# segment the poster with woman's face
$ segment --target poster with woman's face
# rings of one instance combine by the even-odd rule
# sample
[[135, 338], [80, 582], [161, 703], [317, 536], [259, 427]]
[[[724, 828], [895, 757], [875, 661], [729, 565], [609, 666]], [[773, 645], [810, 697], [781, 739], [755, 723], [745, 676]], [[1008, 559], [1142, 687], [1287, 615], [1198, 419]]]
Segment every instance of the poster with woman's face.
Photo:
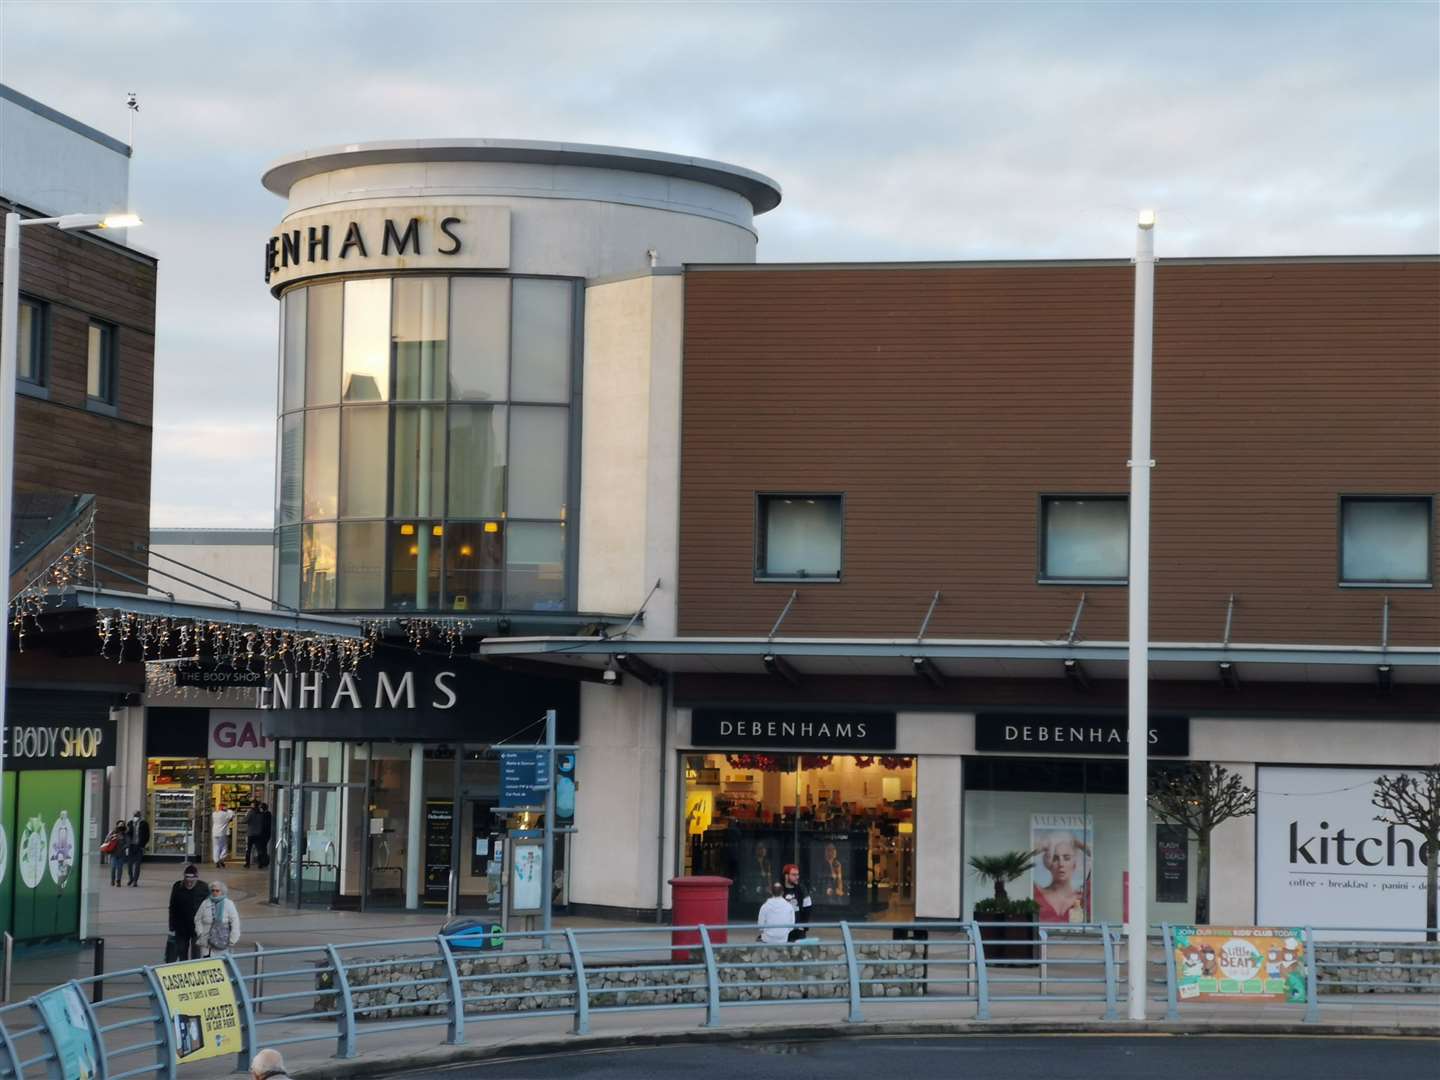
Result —
[[1036, 814], [1031, 816], [1030, 847], [1035, 854], [1032, 872], [1032, 897], [1038, 905], [1037, 921], [1044, 923], [1081, 923], [1091, 921], [1091, 873], [1093, 850], [1093, 823], [1090, 815], [1070, 814]]

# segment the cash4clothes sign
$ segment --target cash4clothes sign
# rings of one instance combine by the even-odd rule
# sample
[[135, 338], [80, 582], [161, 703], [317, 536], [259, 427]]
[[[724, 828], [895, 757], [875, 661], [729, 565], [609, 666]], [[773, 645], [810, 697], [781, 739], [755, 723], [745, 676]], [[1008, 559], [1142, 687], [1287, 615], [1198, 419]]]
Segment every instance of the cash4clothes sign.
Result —
[[237, 1053], [242, 1045], [241, 1021], [229, 972], [223, 959], [208, 959], [165, 965], [155, 969], [164, 995], [165, 1008], [174, 1037], [174, 1050], [177, 1064]]
[[1303, 928], [1190, 926], [1172, 928], [1177, 998], [1183, 1002], [1216, 1001], [1263, 1001], [1301, 1003], [1306, 1001], [1307, 940]]

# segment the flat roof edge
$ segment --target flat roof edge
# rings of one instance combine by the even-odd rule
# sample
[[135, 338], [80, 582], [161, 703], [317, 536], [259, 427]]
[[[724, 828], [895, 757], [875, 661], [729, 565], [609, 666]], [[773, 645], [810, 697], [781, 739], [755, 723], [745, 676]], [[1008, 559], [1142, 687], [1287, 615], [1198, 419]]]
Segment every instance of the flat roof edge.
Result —
[[[909, 261], [888, 260], [844, 262], [831, 261], [807, 262], [689, 263], [684, 266], [686, 272], [808, 271], [923, 270], [989, 268], [995, 269], [1128, 267], [1134, 264], [1130, 258], [1060, 259], [921, 260]], [[1414, 254], [1358, 255], [1238, 256], [1217, 256], [1156, 258], [1157, 266], [1178, 265], [1350, 264], [1419, 263], [1423, 264], [1440, 263], [1440, 254], [1418, 253]]]
[[125, 143], [16, 90], [0, 82], [0, 99], [7, 100], [41, 117], [95, 142], [128, 158], [132, 156], [132, 148]]

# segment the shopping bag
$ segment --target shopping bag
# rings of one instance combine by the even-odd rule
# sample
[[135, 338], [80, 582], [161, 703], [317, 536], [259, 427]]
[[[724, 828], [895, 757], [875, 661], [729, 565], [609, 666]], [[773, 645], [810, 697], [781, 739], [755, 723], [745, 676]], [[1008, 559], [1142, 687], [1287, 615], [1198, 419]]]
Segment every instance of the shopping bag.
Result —
[[177, 940], [175, 935], [172, 933], [168, 935], [165, 948], [164, 959], [164, 963], [173, 963], [178, 961], [179, 957]]

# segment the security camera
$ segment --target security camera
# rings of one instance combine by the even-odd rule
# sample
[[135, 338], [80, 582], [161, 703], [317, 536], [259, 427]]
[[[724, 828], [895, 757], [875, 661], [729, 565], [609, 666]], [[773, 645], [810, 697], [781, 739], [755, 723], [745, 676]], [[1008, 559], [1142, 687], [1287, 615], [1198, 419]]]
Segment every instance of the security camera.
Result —
[[610, 668], [603, 670], [602, 677], [603, 681], [607, 684], [614, 684], [618, 682], [619, 677], [618, 672]]

